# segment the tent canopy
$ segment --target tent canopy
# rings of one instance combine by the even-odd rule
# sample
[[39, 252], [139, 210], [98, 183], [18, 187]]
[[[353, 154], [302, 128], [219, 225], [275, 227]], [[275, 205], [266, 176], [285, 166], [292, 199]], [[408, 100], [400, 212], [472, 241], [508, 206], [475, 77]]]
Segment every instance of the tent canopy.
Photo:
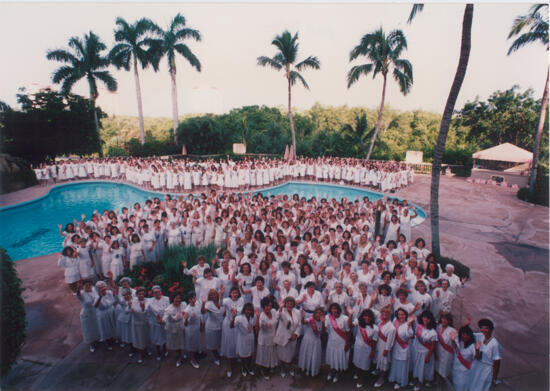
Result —
[[528, 151], [510, 143], [505, 143], [500, 145], [484, 150], [477, 152], [472, 155], [474, 159], [485, 160], [500, 161], [504, 162], [521, 163], [528, 163], [532, 162], [533, 157], [532, 153]]

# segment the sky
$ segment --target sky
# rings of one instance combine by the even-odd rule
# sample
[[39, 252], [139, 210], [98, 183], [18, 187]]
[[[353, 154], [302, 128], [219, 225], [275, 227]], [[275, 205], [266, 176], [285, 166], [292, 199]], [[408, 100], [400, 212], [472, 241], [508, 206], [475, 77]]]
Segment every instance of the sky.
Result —
[[[414, 83], [409, 95], [403, 96], [393, 78], [388, 81], [386, 104], [401, 110], [424, 110], [442, 113], [458, 63], [464, 4], [427, 4], [411, 25], [406, 23], [412, 4], [402, 3], [166, 3], [6, 3], [0, 2], [0, 33], [4, 55], [0, 77], [0, 99], [15, 107], [18, 87], [26, 87], [29, 92], [45, 86], [60, 87], [51, 82], [52, 72], [63, 64], [45, 59], [47, 49], [66, 48], [68, 39], [93, 30], [110, 49], [114, 43], [115, 20], [119, 15], [131, 23], [142, 17], [149, 17], [164, 29], [178, 12], [184, 14], [188, 26], [200, 30], [202, 42], [185, 42], [202, 63], [202, 72], [197, 72], [180, 56], [177, 61], [177, 84], [179, 113], [222, 113], [244, 105], [287, 106], [287, 86], [282, 72], [258, 66], [256, 60], [259, 55], [273, 56], [275, 49], [271, 44], [272, 39], [286, 29], [299, 34], [298, 62], [310, 55], [316, 55], [321, 63], [321, 70], [307, 70], [302, 73], [310, 87], [309, 91], [297, 84], [292, 91], [293, 107], [301, 110], [310, 108], [315, 102], [325, 105], [365, 106], [374, 109], [380, 104], [382, 78], [364, 77], [348, 90], [345, 76], [352, 66], [366, 61], [349, 62], [349, 52], [360, 40], [363, 35], [382, 27], [386, 32], [400, 28], [407, 38], [408, 49], [401, 55], [413, 64]], [[465, 79], [455, 108], [459, 109], [468, 101], [488, 98], [493, 92], [519, 85], [521, 91], [531, 87], [537, 100], [541, 97], [548, 64], [548, 54], [541, 44], [532, 44], [509, 56], [507, 52], [511, 42], [507, 37], [514, 18], [529, 11], [530, 3], [479, 3], [474, 6], [471, 54]], [[171, 87], [167, 64], [164, 59], [157, 74], [152, 69], [140, 70], [144, 115], [148, 117], [171, 117]], [[114, 94], [100, 89], [99, 105], [110, 115], [138, 115], [133, 73], [112, 67], [111, 72], [118, 81], [118, 91]], [[73, 92], [87, 96], [88, 90], [86, 80], [76, 84]]]

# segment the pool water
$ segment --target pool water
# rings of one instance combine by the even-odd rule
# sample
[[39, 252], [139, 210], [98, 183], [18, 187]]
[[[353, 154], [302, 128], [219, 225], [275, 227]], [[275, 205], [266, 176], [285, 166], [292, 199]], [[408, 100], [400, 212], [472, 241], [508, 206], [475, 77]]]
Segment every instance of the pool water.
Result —
[[[162, 194], [142, 190], [129, 185], [104, 182], [88, 182], [55, 186], [46, 196], [36, 200], [21, 204], [0, 209], [0, 246], [7, 251], [12, 260], [18, 260], [60, 252], [62, 248], [62, 238], [59, 234], [58, 224], [64, 226], [75, 219], [80, 220], [83, 213], [89, 219], [95, 209], [101, 213], [106, 209], [112, 210], [116, 208], [120, 211], [125, 206], [130, 206], [137, 201], [143, 203], [146, 199], [155, 197], [164, 198]], [[334, 198], [340, 200], [343, 196], [352, 201], [357, 198], [367, 196], [372, 199], [382, 198], [382, 194], [363, 190], [331, 185], [295, 183], [289, 183], [284, 185], [274, 187], [261, 192], [263, 195], [297, 194], [301, 197]], [[425, 219], [425, 213], [417, 208], [419, 215], [412, 224], [415, 225]]]

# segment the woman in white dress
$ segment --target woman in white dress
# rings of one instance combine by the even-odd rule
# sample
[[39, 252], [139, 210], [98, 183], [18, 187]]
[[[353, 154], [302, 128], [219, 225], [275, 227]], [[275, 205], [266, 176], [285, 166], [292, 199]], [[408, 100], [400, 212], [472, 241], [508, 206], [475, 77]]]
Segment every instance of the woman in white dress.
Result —
[[132, 310], [131, 324], [132, 332], [132, 356], [134, 350], [137, 349], [139, 353], [138, 362], [139, 364], [143, 363], [144, 351], [147, 347], [149, 340], [147, 313], [146, 309], [147, 305], [145, 297], [145, 289], [141, 287], [136, 290], [136, 297], [132, 302], [131, 308]]
[[184, 328], [184, 323], [183, 312], [186, 304], [183, 301], [183, 297], [181, 293], [175, 293], [172, 300], [172, 304], [166, 308], [164, 312], [163, 321], [165, 325], [166, 335], [166, 346], [169, 351], [176, 351], [176, 367], [180, 367], [183, 362], [183, 351], [185, 347]]
[[82, 308], [80, 313], [80, 317], [83, 339], [85, 343], [89, 345], [90, 352], [95, 352], [97, 342], [100, 337], [96, 309], [94, 305], [98, 297], [96, 292], [93, 290], [92, 281], [90, 280], [85, 280], [81, 282], [79, 281], [77, 286], [76, 293], [77, 297], [81, 304]]
[[87, 243], [86, 239], [83, 238], [79, 240], [79, 246], [76, 250], [78, 255], [77, 255], [79, 266], [79, 271], [81, 279], [92, 279], [95, 277], [94, 266], [95, 268], [94, 258], [92, 254], [91, 250]]
[[394, 325], [390, 322], [390, 317], [392, 310], [391, 306], [388, 305], [380, 309], [380, 321], [378, 324], [378, 339], [376, 349], [376, 366], [379, 377], [374, 386], [378, 388], [382, 386], [389, 371], [392, 358], [391, 355], [395, 340], [396, 331]]
[[494, 330], [494, 326], [492, 321], [488, 319], [481, 319], [478, 323], [481, 332], [474, 334], [476, 341], [476, 351], [474, 363], [472, 365], [469, 391], [487, 391], [496, 384], [496, 380], [498, 376], [502, 354], [501, 347], [498, 341], [492, 335]]
[[130, 256], [129, 266], [131, 271], [135, 266], [139, 265], [144, 262], [145, 257], [145, 253], [143, 249], [143, 245], [140, 238], [138, 234], [134, 233], [131, 237], [130, 252]]
[[227, 359], [227, 370], [226, 374], [229, 379], [232, 375], [232, 368], [233, 360], [237, 358], [236, 349], [237, 330], [234, 326], [235, 319], [242, 310], [244, 304], [240, 294], [239, 288], [237, 286], [233, 286], [229, 291], [229, 297], [223, 299], [223, 307], [225, 312], [225, 316], [222, 325], [222, 333], [221, 340], [220, 355]]
[[[117, 306], [115, 311], [117, 332], [117, 336], [119, 339], [120, 345], [123, 349], [127, 344], [131, 345], [132, 341], [131, 328], [132, 302], [133, 296], [131, 288], [120, 288], [117, 301]], [[134, 353], [130, 353], [130, 357], [132, 357]]]
[[165, 323], [163, 319], [165, 310], [170, 304], [169, 298], [163, 295], [160, 287], [155, 285], [152, 289], [153, 297], [148, 300], [147, 307], [149, 326], [149, 335], [151, 343], [156, 346], [157, 354], [157, 360], [160, 361], [162, 357], [161, 349], [166, 357], [168, 354], [166, 344], [166, 336]]
[[357, 388], [361, 388], [366, 380], [366, 376], [371, 366], [372, 361], [375, 356], [376, 342], [378, 338], [378, 327], [374, 324], [375, 318], [374, 313], [369, 308], [362, 311], [354, 322], [355, 330], [355, 340], [353, 358], [353, 363], [359, 373], [354, 374], [354, 379], [358, 379], [356, 386]]
[[385, 241], [386, 245], [389, 241], [393, 241], [396, 242], [400, 232], [400, 223], [399, 223], [397, 215], [392, 215], [390, 221], [385, 238]]
[[322, 354], [321, 333], [325, 331], [325, 318], [323, 310], [320, 306], [314, 312], [312, 316], [305, 317], [306, 313], [302, 310], [302, 322], [304, 331], [304, 335], [301, 342], [298, 360], [298, 366], [303, 371], [306, 376], [315, 376], [319, 373], [322, 360]]
[[295, 308], [296, 304], [294, 296], [284, 298], [283, 306], [280, 308], [279, 320], [274, 340], [277, 350], [277, 356], [281, 364], [281, 376], [284, 378], [287, 372], [292, 376], [294, 376], [294, 369], [291, 365], [296, 351], [297, 339], [299, 337], [301, 328], [301, 315], [299, 310]]
[[190, 363], [194, 368], [199, 369], [199, 360], [200, 341], [201, 315], [202, 303], [196, 299], [196, 294], [192, 291], [188, 296], [188, 304], [183, 314], [185, 329], [185, 343], [188, 354], [192, 357]]
[[96, 284], [96, 288], [98, 292], [98, 296], [94, 304], [97, 312], [97, 317], [99, 329], [100, 341], [105, 342], [108, 350], [112, 350], [112, 348], [116, 334], [116, 328], [115, 309], [114, 307], [116, 300], [111, 290], [107, 289], [107, 284], [103, 281], [98, 281]]
[[418, 318], [415, 334], [414, 346], [412, 356], [413, 373], [412, 374], [415, 384], [414, 391], [418, 391], [422, 385], [426, 384], [426, 387], [430, 387], [430, 383], [434, 378], [435, 361], [434, 357], [435, 347], [437, 339], [436, 323], [432, 313], [426, 309]]
[[212, 351], [214, 358], [214, 363], [216, 366], [220, 366], [220, 353], [222, 333], [222, 325], [225, 309], [222, 305], [223, 292], [225, 288], [224, 284], [220, 284], [220, 293], [215, 289], [210, 289], [208, 293], [207, 300], [202, 306], [201, 312], [206, 315], [205, 332], [206, 349]]
[[339, 375], [348, 368], [350, 343], [349, 338], [349, 330], [351, 326], [351, 318], [343, 314], [340, 305], [336, 303], [333, 303], [329, 306], [328, 315], [325, 320], [325, 326], [328, 331], [328, 339], [326, 351], [325, 362], [330, 366], [330, 371], [327, 377], [328, 381], [332, 380], [335, 384], [339, 379]]
[[273, 308], [270, 296], [262, 298], [260, 303], [262, 310], [256, 313], [257, 319], [258, 341], [256, 355], [256, 364], [261, 367], [261, 372], [264, 379], [269, 381], [269, 369], [274, 368], [278, 365], [278, 360], [276, 347], [274, 339], [277, 326], [279, 313]]
[[62, 252], [60, 257], [58, 261], [58, 266], [62, 267], [66, 270], [64, 271], [65, 281], [71, 290], [76, 293], [77, 284], [80, 280], [79, 261], [77, 257], [78, 255], [73, 247], [65, 247]]
[[123, 274], [126, 262], [124, 254], [124, 249], [120, 248], [120, 244], [118, 240], [114, 240], [111, 244], [110, 252], [111, 254], [111, 278], [114, 282], [121, 275]]
[[452, 341], [452, 345], [455, 351], [452, 368], [452, 383], [455, 391], [468, 391], [471, 375], [471, 369], [476, 353], [476, 346], [474, 334], [469, 326], [465, 325], [459, 329], [458, 334], [456, 332]]
[[449, 312], [443, 312], [440, 316], [440, 323], [437, 327], [438, 341], [436, 345], [436, 372], [440, 377], [446, 378], [450, 376], [455, 351], [452, 346], [452, 341], [456, 335], [456, 329], [452, 328], [453, 318]]
[[252, 366], [252, 356], [254, 353], [254, 326], [256, 322], [256, 318], [254, 314], [254, 309], [252, 303], [249, 302], [244, 304], [241, 314], [236, 317], [231, 323], [231, 326], [237, 329], [236, 348], [236, 352], [242, 363], [242, 376], [245, 377], [249, 374], [253, 376], [254, 374], [254, 370]]
[[412, 328], [415, 318], [409, 315], [409, 311], [401, 307], [396, 310], [397, 315], [393, 323], [396, 330], [395, 341], [392, 351], [392, 357], [389, 377], [389, 381], [394, 383], [394, 389], [398, 389], [407, 386], [409, 382], [410, 362], [410, 356], [412, 340], [414, 333]]

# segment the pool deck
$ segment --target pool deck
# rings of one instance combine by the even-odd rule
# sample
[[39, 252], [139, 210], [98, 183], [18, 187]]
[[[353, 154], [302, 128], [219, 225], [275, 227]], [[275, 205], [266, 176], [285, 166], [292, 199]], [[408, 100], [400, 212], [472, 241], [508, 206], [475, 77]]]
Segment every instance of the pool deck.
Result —
[[[500, 375], [502, 382], [496, 390], [547, 390], [549, 375], [549, 209], [519, 201], [512, 191], [492, 186], [469, 184], [464, 178], [442, 177], [440, 189], [440, 231], [443, 254], [459, 260], [471, 268], [471, 279], [460, 292], [454, 306], [455, 325], [460, 325], [467, 315], [475, 322], [482, 317], [489, 317], [496, 323], [495, 335], [503, 347], [503, 358]], [[172, 389], [195, 390], [218, 389], [222, 390], [279, 389], [298, 388], [312, 390], [333, 390], [353, 387], [350, 376], [335, 385], [327, 385], [323, 376], [313, 379], [281, 379], [277, 374], [269, 381], [248, 378], [244, 379], [235, 371], [232, 379], [223, 379], [223, 372], [204, 358], [198, 371], [187, 364], [176, 370], [172, 358], [159, 363], [150, 357], [140, 367], [119, 349], [109, 353], [100, 348], [93, 356], [81, 342], [78, 301], [71, 295], [63, 281], [63, 271], [56, 266], [57, 254], [45, 256], [18, 261], [16, 265], [25, 290], [23, 294], [29, 323], [27, 341], [22, 350], [21, 358], [1, 387], [8, 390], [36, 390], [41, 389], [74, 390], [123, 389], [148, 390]], [[429, 176], [416, 175], [414, 184], [397, 192], [396, 196], [415, 202], [429, 214]], [[35, 187], [0, 196], [0, 206], [27, 201], [47, 193], [48, 187]], [[430, 244], [430, 223], [428, 219], [413, 229], [413, 237], [422, 236]]]

